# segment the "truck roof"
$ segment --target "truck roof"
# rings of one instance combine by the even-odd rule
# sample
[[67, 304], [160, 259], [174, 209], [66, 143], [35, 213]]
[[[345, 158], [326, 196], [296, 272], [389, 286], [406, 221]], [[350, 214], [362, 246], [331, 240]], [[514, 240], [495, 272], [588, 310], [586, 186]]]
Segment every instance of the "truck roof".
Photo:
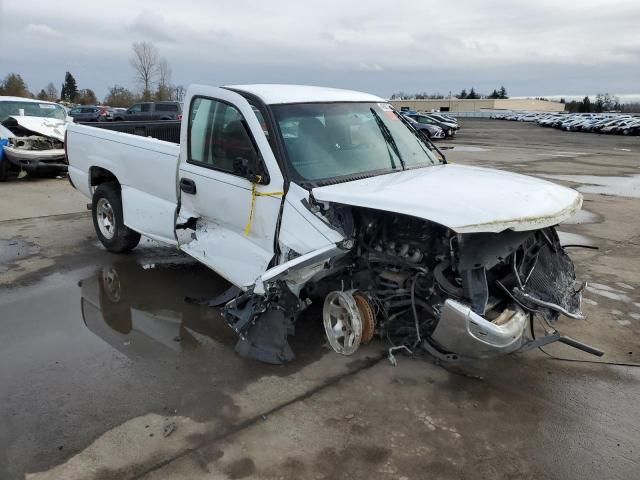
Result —
[[306, 103], [317, 102], [388, 102], [377, 96], [361, 92], [348, 90], [323, 87], [301, 85], [281, 84], [254, 84], [252, 85], [231, 85], [223, 87], [230, 89], [246, 92], [254, 95], [260, 98], [264, 103], [269, 104]]

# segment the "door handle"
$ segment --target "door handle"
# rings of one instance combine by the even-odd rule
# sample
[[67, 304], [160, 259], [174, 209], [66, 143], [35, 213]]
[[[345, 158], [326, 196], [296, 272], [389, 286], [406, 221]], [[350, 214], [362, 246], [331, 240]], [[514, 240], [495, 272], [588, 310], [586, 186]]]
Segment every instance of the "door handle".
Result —
[[196, 186], [195, 182], [191, 179], [187, 178], [181, 178], [180, 181], [180, 188], [182, 192], [193, 195], [196, 194]]

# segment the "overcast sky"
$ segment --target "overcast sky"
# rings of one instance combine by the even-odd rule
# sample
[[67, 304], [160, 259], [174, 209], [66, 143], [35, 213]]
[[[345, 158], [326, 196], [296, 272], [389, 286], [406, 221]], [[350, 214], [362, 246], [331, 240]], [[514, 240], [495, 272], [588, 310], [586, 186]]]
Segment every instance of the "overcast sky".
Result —
[[66, 70], [72, 71], [80, 88], [93, 88], [101, 99], [110, 85], [118, 84], [133, 88], [135, 84], [129, 61], [132, 41], [153, 41], [173, 68], [172, 81], [177, 84], [298, 83], [358, 89], [385, 96], [397, 91], [458, 92], [473, 85], [482, 94], [504, 84], [510, 95], [545, 95], [607, 92], [623, 94], [640, 93], [640, 0], [624, 0], [446, 1], [416, 0], [403, 2], [387, 0], [271, 0], [267, 1], [121, 0], [0, 0], [0, 77], [10, 72], [21, 73], [31, 90], [36, 92], [52, 80], [59, 89]]

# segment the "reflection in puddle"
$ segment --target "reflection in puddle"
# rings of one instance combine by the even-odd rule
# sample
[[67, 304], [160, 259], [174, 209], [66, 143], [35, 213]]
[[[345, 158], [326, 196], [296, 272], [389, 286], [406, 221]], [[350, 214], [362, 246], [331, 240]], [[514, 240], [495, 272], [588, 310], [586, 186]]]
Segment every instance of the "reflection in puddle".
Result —
[[453, 146], [441, 147], [441, 149], [450, 150], [457, 152], [481, 152], [492, 151], [489, 149], [480, 147], [460, 145], [455, 145]]
[[608, 195], [635, 198], [640, 198], [640, 175], [634, 175], [622, 177], [586, 175], [561, 175], [541, 174], [542, 177], [573, 182], [583, 184], [577, 189], [581, 192], [586, 193]]
[[82, 314], [86, 327], [117, 350], [131, 358], [170, 351], [178, 352], [200, 343], [190, 334], [189, 330], [205, 334], [223, 343], [233, 345], [234, 335], [219, 317], [217, 310], [204, 308], [184, 302], [185, 293], [214, 296], [229, 286], [225, 281], [196, 264], [179, 264], [159, 265], [149, 268], [149, 264], [141, 265], [134, 262], [124, 262], [104, 267], [94, 275], [80, 282]]
[[[230, 284], [210, 270], [190, 260], [185, 262], [169, 263], [159, 261], [140, 264], [131, 261], [127, 261], [103, 267], [93, 275], [80, 282], [82, 318], [87, 328], [115, 349], [129, 358], [152, 358], [172, 353], [179, 353], [202, 348], [214, 352], [222, 347], [227, 353], [235, 356], [234, 347], [238, 339], [237, 335], [223, 320], [218, 309], [186, 302], [184, 297], [199, 298], [213, 298], [227, 289]], [[315, 312], [312, 308], [296, 322], [296, 334], [288, 339], [298, 358], [293, 363], [300, 361], [305, 362], [318, 357], [323, 341], [321, 323], [313, 321]]]

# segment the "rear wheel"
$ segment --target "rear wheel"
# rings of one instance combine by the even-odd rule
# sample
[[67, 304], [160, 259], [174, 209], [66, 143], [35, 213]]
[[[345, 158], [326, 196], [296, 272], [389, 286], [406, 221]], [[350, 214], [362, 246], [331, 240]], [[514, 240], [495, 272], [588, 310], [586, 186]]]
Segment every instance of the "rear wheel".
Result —
[[121, 198], [119, 185], [114, 182], [108, 182], [98, 186], [93, 196], [92, 207], [92, 214], [94, 226], [97, 236], [106, 249], [112, 252], [119, 253], [128, 252], [137, 246], [140, 240], [140, 234], [124, 225], [123, 218]]

